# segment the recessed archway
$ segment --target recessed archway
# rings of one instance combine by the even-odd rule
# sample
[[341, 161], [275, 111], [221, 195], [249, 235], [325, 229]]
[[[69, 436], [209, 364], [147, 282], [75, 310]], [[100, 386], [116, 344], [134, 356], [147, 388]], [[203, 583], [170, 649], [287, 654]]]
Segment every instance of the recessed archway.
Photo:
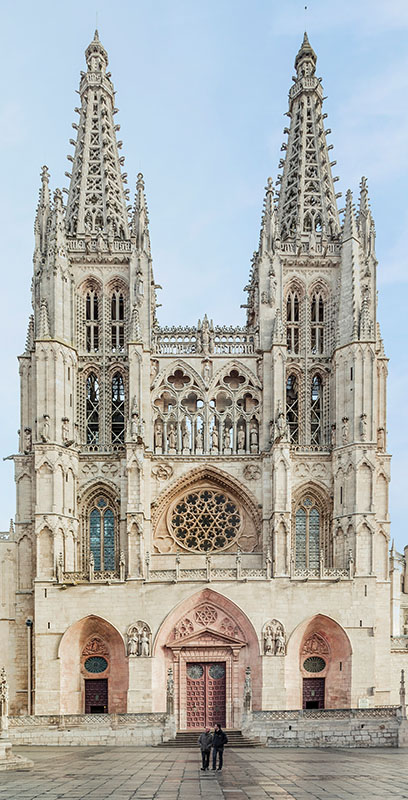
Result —
[[[101, 617], [90, 615], [72, 624], [63, 635], [59, 648], [60, 670], [60, 713], [84, 713], [86, 709], [86, 681], [97, 680], [106, 681], [107, 700], [105, 704], [107, 713], [126, 713], [129, 678], [128, 673], [128, 664], [123, 637], [113, 625]], [[104, 666], [103, 661], [107, 663], [106, 668], [98, 673], [89, 673], [86, 668], [86, 656], [92, 656], [93, 653], [95, 657], [103, 659], [97, 667]]]
[[[293, 632], [288, 642], [286, 664], [287, 708], [302, 708], [306, 703], [303, 693], [304, 682], [316, 678], [324, 682], [323, 706], [327, 708], [348, 708], [351, 704], [351, 683], [352, 649], [349, 638], [343, 627], [333, 619], [323, 614], [319, 614], [304, 620]], [[310, 658], [322, 659], [320, 663], [313, 663], [306, 661]], [[320, 668], [316, 673], [309, 671], [311, 666]]]
[[241, 724], [245, 675], [246, 667], [251, 666], [252, 686], [252, 703], [254, 710], [261, 709], [261, 688], [262, 684], [261, 661], [258, 638], [251, 622], [242, 610], [230, 599], [207, 587], [189, 597], [172, 610], [163, 622], [157, 634], [153, 647], [154, 661], [153, 681], [157, 689], [154, 696], [154, 710], [163, 711], [166, 704], [166, 681], [169, 667], [173, 670], [175, 715], [178, 727], [182, 729], [199, 727], [202, 722], [214, 724], [217, 720], [211, 720], [206, 715], [209, 711], [204, 692], [200, 695], [203, 708], [195, 716], [190, 713], [189, 698], [189, 667], [202, 667], [195, 670], [198, 676], [204, 675], [211, 664], [216, 664], [224, 681], [224, 700], [220, 700], [220, 710], [225, 703], [224, 722], [228, 727], [239, 728]]

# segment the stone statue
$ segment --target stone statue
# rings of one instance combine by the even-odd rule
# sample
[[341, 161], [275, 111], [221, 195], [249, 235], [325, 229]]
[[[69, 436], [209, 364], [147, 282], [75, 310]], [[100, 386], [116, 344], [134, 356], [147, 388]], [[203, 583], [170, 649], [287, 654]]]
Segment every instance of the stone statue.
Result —
[[0, 703], [1, 707], [0, 728], [2, 737], [5, 738], [7, 737], [8, 726], [8, 722], [9, 688], [7, 680], [5, 667], [2, 667], [0, 675]]
[[246, 711], [250, 711], [252, 702], [252, 688], [251, 671], [251, 667], [247, 666], [246, 668], [244, 686], [244, 708]]
[[169, 666], [167, 674], [166, 698], [167, 714], [171, 716], [174, 712], [174, 687], [173, 668]]
[[406, 617], [404, 621], [403, 630], [403, 634], [404, 636], [408, 636], [408, 617]]
[[190, 435], [188, 429], [186, 425], [185, 424], [183, 430], [182, 434], [183, 448], [185, 450], [189, 450], [190, 448]]
[[128, 639], [128, 656], [137, 656], [139, 651], [139, 640], [138, 633], [136, 629], [132, 629], [132, 631]]
[[244, 450], [245, 448], [245, 431], [243, 427], [239, 427], [238, 430], [237, 434], [237, 438], [238, 450]]
[[70, 440], [70, 432], [69, 419], [65, 416], [63, 419], [62, 417], [61, 434], [62, 441], [64, 444], [68, 444]]
[[343, 444], [347, 444], [349, 437], [349, 422], [348, 417], [343, 417], [342, 422], [342, 442]]
[[377, 448], [380, 452], [384, 452], [385, 448], [385, 432], [384, 428], [380, 427], [377, 431]]
[[144, 627], [140, 635], [140, 655], [144, 657], [146, 657], [150, 656], [150, 643], [148, 634], [145, 628]]
[[211, 437], [212, 443], [212, 449], [218, 451], [219, 439], [218, 434], [218, 430], [216, 424], [214, 424]]
[[63, 556], [61, 552], [60, 553], [57, 561], [56, 568], [56, 575], [57, 583], [63, 583], [63, 572], [64, 574]]
[[224, 435], [223, 439], [224, 443], [224, 449], [230, 449], [230, 429], [226, 427], [224, 429]]
[[46, 443], [49, 442], [50, 438], [50, 421], [49, 423], [50, 418], [48, 414], [44, 414], [42, 423], [41, 428], [40, 437], [42, 442]]
[[91, 552], [89, 556], [89, 580], [91, 583], [94, 579], [94, 556], [92, 552]]
[[272, 655], [273, 653], [274, 645], [274, 641], [271, 628], [268, 626], [265, 631], [264, 634], [264, 654], [267, 655]]
[[286, 422], [285, 415], [279, 403], [278, 406], [278, 413], [276, 421], [277, 440], [286, 440], [287, 432], [287, 426]]
[[334, 422], [331, 427], [331, 435], [330, 433], [331, 446], [334, 447], [336, 446], [336, 425]]
[[169, 451], [175, 451], [176, 447], [176, 434], [174, 424], [170, 424], [168, 435], [168, 447]]
[[278, 626], [275, 636], [275, 655], [285, 655], [286, 649], [286, 642], [284, 632], [282, 626]]
[[362, 441], [366, 441], [367, 427], [367, 415], [363, 412], [360, 417], [360, 436]]
[[155, 433], [155, 448], [156, 450], [160, 450], [162, 449], [163, 439], [163, 428], [160, 422], [157, 426], [156, 424]]
[[251, 452], [257, 452], [258, 448], [258, 430], [256, 425], [253, 425], [250, 432], [250, 438]]
[[125, 573], [126, 563], [125, 554], [123, 550], [121, 550], [120, 553], [119, 568], [120, 580], [123, 581], [125, 580]]
[[197, 431], [196, 438], [196, 448], [202, 450], [203, 446], [203, 435], [202, 430], [200, 427]]
[[31, 452], [32, 446], [32, 432], [31, 428], [27, 427], [24, 430], [24, 453], [26, 454], [30, 452]]
[[139, 429], [139, 426], [138, 415], [134, 413], [132, 413], [130, 428], [130, 437], [132, 441], [137, 441]]

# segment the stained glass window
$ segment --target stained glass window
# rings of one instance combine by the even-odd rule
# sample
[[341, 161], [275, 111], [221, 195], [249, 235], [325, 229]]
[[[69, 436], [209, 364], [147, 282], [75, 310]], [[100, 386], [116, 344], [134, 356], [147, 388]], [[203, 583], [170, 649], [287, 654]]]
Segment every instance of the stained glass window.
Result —
[[185, 548], [195, 550], [207, 551], [222, 549], [235, 541], [239, 534], [242, 520], [240, 510], [233, 500], [225, 494], [211, 489], [202, 489], [196, 492], [190, 492], [178, 501], [173, 509], [171, 519], [171, 526], [174, 538]]
[[318, 569], [320, 564], [320, 514], [311, 497], [305, 497], [296, 512], [295, 517], [295, 554], [296, 568], [301, 569]]
[[84, 666], [87, 671], [91, 673], [100, 673], [105, 671], [108, 666], [107, 660], [101, 656], [91, 656], [84, 661]]
[[103, 570], [114, 571], [116, 566], [115, 559], [115, 518], [112, 510], [104, 498], [97, 498], [96, 507], [91, 510], [89, 520], [90, 528], [89, 535], [90, 547], [90, 551], [93, 555], [94, 561], [94, 568], [98, 571]]

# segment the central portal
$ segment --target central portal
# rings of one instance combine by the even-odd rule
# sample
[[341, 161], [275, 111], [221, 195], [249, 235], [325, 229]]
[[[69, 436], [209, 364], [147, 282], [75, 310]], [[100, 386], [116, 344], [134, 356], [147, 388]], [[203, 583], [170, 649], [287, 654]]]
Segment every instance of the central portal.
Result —
[[187, 678], [187, 729], [202, 729], [207, 726], [212, 727], [216, 724], [225, 726], [226, 692], [226, 667], [225, 662], [202, 663], [196, 662], [187, 664], [186, 674]]

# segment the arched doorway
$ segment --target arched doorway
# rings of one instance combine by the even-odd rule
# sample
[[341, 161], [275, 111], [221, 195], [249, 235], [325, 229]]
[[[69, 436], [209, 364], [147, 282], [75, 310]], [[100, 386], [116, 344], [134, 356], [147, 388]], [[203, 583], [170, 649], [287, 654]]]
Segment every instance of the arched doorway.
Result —
[[[230, 728], [239, 728], [241, 724], [245, 673], [246, 667], [251, 666], [253, 693], [253, 708], [261, 708], [261, 663], [258, 638], [251, 623], [243, 612], [231, 600], [210, 589], [204, 589], [191, 597], [174, 609], [162, 624], [155, 641], [156, 682], [165, 687], [167, 672], [171, 668], [174, 681], [174, 704], [178, 729], [201, 729], [207, 724], [211, 726], [218, 722]], [[164, 706], [163, 694], [160, 701], [157, 697], [156, 711]]]
[[113, 625], [100, 617], [92, 615], [79, 620], [69, 627], [61, 639], [59, 650], [60, 666], [60, 713], [123, 713], [127, 712], [128, 674], [128, 665], [123, 638]]
[[321, 613], [300, 624], [291, 635], [287, 648], [287, 663], [286, 672], [287, 700], [289, 708], [346, 708], [351, 706], [351, 680], [352, 650], [350, 641], [344, 629], [335, 620]]

